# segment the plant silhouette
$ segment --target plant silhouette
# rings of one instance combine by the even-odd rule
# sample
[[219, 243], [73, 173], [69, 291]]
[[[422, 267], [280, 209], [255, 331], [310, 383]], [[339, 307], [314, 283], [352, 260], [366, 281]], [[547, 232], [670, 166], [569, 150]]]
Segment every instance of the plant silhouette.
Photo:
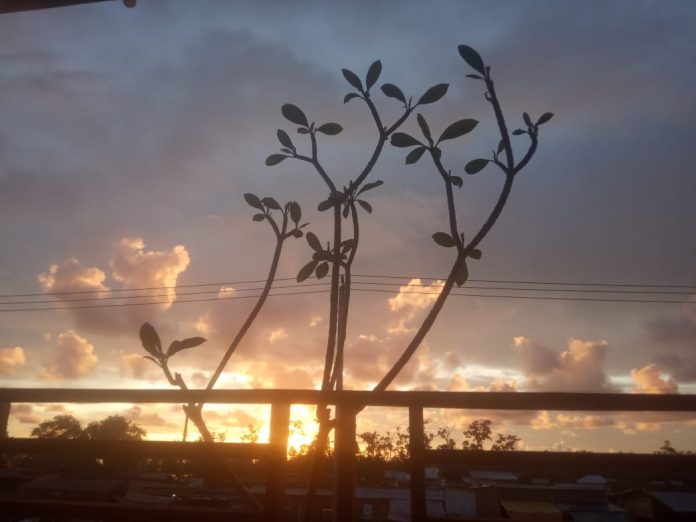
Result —
[[[455, 190], [464, 188], [464, 179], [447, 167], [440, 144], [462, 138], [476, 129], [479, 121], [468, 118], [459, 119], [449, 125], [438, 135], [434, 133], [422, 112], [415, 114], [422, 138], [398, 131], [416, 109], [436, 103], [446, 96], [450, 84], [438, 82], [416, 98], [405, 95], [401, 88], [391, 83], [383, 83], [379, 89], [385, 97], [400, 104], [400, 114], [392, 123], [385, 123], [374, 101], [375, 87], [383, 73], [380, 59], [370, 65], [363, 79], [346, 68], [341, 72], [352, 90], [344, 96], [344, 104], [356, 100], [366, 106], [375, 129], [375, 140], [362, 168], [346, 183], [341, 183], [319, 158], [320, 140], [333, 138], [342, 132], [342, 126], [334, 122], [317, 123], [311, 120], [299, 106], [288, 103], [281, 106], [281, 114], [293, 127], [305, 144], [298, 147], [285, 129], [278, 129], [276, 135], [281, 147], [278, 152], [269, 155], [264, 164], [275, 167], [288, 160], [306, 162], [318, 176], [327, 192], [317, 207], [318, 211], [330, 213], [333, 227], [329, 239], [321, 239], [313, 232], [304, 233], [312, 256], [300, 269], [296, 278], [299, 283], [314, 275], [318, 280], [330, 276], [329, 313], [321, 386], [321, 391], [344, 390], [344, 354], [349, 321], [353, 264], [360, 246], [361, 218], [373, 210], [370, 202], [365, 199], [369, 192], [384, 184], [381, 180], [368, 180], [388, 143], [394, 147], [410, 149], [405, 158], [406, 165], [414, 164], [427, 155], [443, 184], [447, 224], [447, 231], [436, 231], [432, 237], [437, 246], [450, 249], [454, 252], [448, 276], [422, 323], [391, 368], [374, 387], [375, 392], [385, 390], [394, 380], [412, 357], [435, 322], [454, 286], [464, 286], [469, 276], [468, 261], [482, 259], [480, 245], [498, 220], [508, 200], [515, 178], [528, 164], [536, 152], [540, 127], [552, 118], [553, 113], [544, 113], [534, 121], [525, 111], [522, 115], [522, 126], [510, 132], [495, 87], [490, 67], [472, 47], [459, 45], [459, 55], [474, 72], [466, 76], [483, 83], [485, 100], [491, 105], [500, 138], [489, 158], [473, 158], [463, 168], [468, 175], [475, 175], [492, 165], [503, 173], [503, 183], [495, 203], [480, 228], [468, 239], [458, 221]], [[245, 194], [246, 202], [255, 209], [254, 221], [267, 221], [275, 234], [276, 245], [267, 280], [262, 294], [222, 358], [207, 387], [212, 388], [263, 306], [274, 281], [284, 240], [303, 237], [300, 206], [292, 201], [281, 207], [274, 199]], [[150, 359], [161, 368], [171, 384], [186, 390], [182, 375], [169, 371], [168, 359], [182, 350], [200, 345], [204, 339], [193, 338], [173, 342], [165, 354], [154, 329], [147, 322], [141, 329], [141, 339]], [[318, 404], [316, 412], [319, 428], [313, 446], [314, 463], [311, 467], [305, 514], [311, 514], [318, 481], [318, 456], [324, 455], [335, 420], [326, 404]], [[187, 404], [183, 409], [206, 441], [213, 441], [202, 417], [202, 404]], [[528, 143], [520, 159], [516, 161], [512, 138], [526, 136]], [[500, 446], [514, 447], [514, 441], [500, 440]], [[281, 220], [277, 222], [273, 212], [280, 212]]]

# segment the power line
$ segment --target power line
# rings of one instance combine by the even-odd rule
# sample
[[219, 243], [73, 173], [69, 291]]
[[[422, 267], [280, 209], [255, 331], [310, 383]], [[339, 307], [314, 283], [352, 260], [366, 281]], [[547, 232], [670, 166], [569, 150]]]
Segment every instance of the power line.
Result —
[[[662, 291], [650, 290], [618, 290], [575, 288], [542, 288], [503, 286], [485, 286], [467, 285], [466, 290], [502, 291], [556, 293], [562, 292], [567, 293], [600, 294], [629, 295], [693, 295], [694, 291], [682, 291], [666, 290]], [[101, 302], [113, 300], [150, 299], [156, 298], [171, 297], [171, 294], [154, 294], [98, 297], [53, 300], [43, 299], [27, 301], [0, 301], [0, 306], [43, 304], [60, 304], [80, 302]], [[177, 299], [187, 296], [217, 294], [224, 292], [243, 292], [260, 291], [264, 287], [254, 287], [250, 288], [236, 288], [190, 292], [175, 293]], [[291, 288], [322, 287], [329, 286], [329, 281], [321, 283], [310, 283], [273, 286], [274, 290]], [[360, 281], [356, 279], [353, 284], [380, 286], [400, 287], [405, 286], [400, 283], [392, 282]], [[407, 286], [411, 288], [431, 287], [431, 285], [409, 282]]]
[[[655, 293], [660, 294], [677, 293], [690, 294], [689, 289], [696, 291], [696, 285], [682, 284], [651, 284], [623, 283], [605, 283], [545, 281], [531, 280], [487, 279], [468, 279], [473, 283], [555, 286], [599, 287], [614, 288], [637, 288], [656, 289], [663, 288], [684, 290], [683, 292], [655, 291], [634, 291], [642, 294]], [[118, 293], [163, 290], [175, 290], [189, 288], [198, 288], [212, 286], [222, 287], [226, 286], [265, 283], [266, 279], [258, 279], [254, 280], [245, 280], [218, 282], [201, 283], [171, 286], [143, 287], [123, 289], [85, 290], [36, 293], [6, 294], [1, 294], [0, 299], [10, 299], [26, 297], [43, 297], [90, 294]], [[446, 277], [391, 275], [361, 274], [354, 274], [354, 277], [371, 278], [376, 279], [405, 280], [410, 281], [414, 279], [429, 280], [445, 280]], [[275, 278], [279, 282], [288, 281], [294, 281], [295, 277]], [[569, 289], [555, 289], [551, 291], [581, 291]], [[131, 296], [129, 297], [154, 297], [153, 296]], [[528, 289], [535, 291], [540, 291], [540, 289]], [[620, 293], [631, 293], [627, 290]], [[249, 289], [235, 289], [240, 291]], [[601, 289], [594, 292], [602, 292]]]
[[[630, 299], [592, 298], [557, 296], [541, 296], [499, 295], [483, 294], [453, 291], [450, 296], [486, 298], [558, 301], [581, 302], [630, 303], [653, 304], [696, 304], [696, 301], [678, 300]], [[238, 296], [192, 299], [186, 299], [171, 301], [161, 301], [138, 303], [114, 303], [104, 304], [50, 307], [20, 308], [0, 310], [0, 313], [17, 312], [32, 312], [36, 311], [92, 309], [171, 304], [176, 304], [200, 302], [220, 302], [228, 300], [258, 298], [260, 295], [248, 295], [244, 296]], [[292, 292], [270, 293], [269, 297], [327, 293], [330, 289]], [[353, 288], [352, 291], [371, 293], [388, 293], [393, 294], [395, 290], [368, 288]], [[439, 295], [440, 292], [413, 292], [405, 292], [410, 295]]]

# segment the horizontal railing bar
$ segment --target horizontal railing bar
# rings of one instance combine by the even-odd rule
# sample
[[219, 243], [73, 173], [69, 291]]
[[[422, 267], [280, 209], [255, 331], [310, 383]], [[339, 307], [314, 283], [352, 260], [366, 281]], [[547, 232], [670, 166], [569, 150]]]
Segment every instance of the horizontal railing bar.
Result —
[[161, 457], [202, 459], [214, 457], [255, 459], [256, 458], [267, 458], [270, 453], [270, 444], [228, 443], [217, 443], [162, 441], [140, 441], [52, 439], [8, 438], [0, 440], [0, 453], [13, 453], [46, 454], [69, 456], [114, 457]]
[[60, 389], [38, 388], [1, 388], [0, 393], [0, 403], [173, 403], [196, 402], [236, 404], [344, 404], [358, 408], [366, 406], [444, 408], [508, 410], [617, 411], [655, 411], [696, 412], [696, 395], [676, 394], [584, 393], [496, 392], [362, 391], [353, 390], [324, 392], [317, 390], [280, 389], [204, 390], [149, 389], [145, 390], [123, 389]]

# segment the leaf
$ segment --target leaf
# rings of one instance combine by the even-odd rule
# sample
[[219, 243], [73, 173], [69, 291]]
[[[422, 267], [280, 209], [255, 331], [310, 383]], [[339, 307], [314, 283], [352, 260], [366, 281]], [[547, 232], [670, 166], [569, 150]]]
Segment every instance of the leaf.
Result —
[[341, 245], [342, 249], [349, 249], [353, 248], [354, 243], [355, 243], [354, 239], [350, 238], [352, 239], [348, 239], [341, 242]]
[[516, 136], [520, 135], [525, 134], [528, 132], [522, 129], [517, 129], [513, 131], [512, 134]]
[[333, 207], [334, 203], [332, 199], [329, 198], [319, 203], [317, 210], [321, 212], [328, 210], [328, 209]]
[[277, 210], [281, 210], [281, 206], [279, 204], [274, 198], [270, 197], [265, 197], [262, 199], [262, 203], [267, 207], [271, 209]]
[[289, 213], [292, 221], [296, 224], [300, 221], [301, 217], [301, 208], [299, 204], [298, 203], [293, 201], [289, 203], [288, 208], [289, 206]]
[[150, 360], [156, 364], [161, 367], [160, 363], [154, 358], [150, 356], [143, 356], [144, 359]]
[[309, 134], [309, 130], [306, 128], [301, 127], [297, 129], [298, 134]]
[[267, 216], [263, 213], [258, 213], [253, 216], [253, 221], [258, 222], [263, 221], [266, 217]]
[[458, 287], [461, 287], [468, 279], [469, 275], [468, 268], [466, 263], [463, 259], [458, 268], [457, 272], [455, 276], [455, 281]]
[[480, 249], [472, 249], [470, 253], [467, 255], [470, 257], [477, 260], [481, 259], [482, 255], [482, 253]]
[[476, 159], [467, 163], [465, 167], [465, 173], [472, 175], [477, 173], [480, 171], [488, 164], [489, 160], [487, 159]]
[[497, 149], [497, 153], [499, 154], [503, 151], [505, 147], [504, 140], [501, 139], [499, 142]]
[[142, 345], [146, 351], [156, 358], [162, 354], [161, 340], [153, 326], [146, 322], [141, 326], [139, 334]]
[[337, 135], [343, 130], [342, 126], [336, 123], [326, 123], [317, 128], [317, 132], [321, 132], [327, 135]]
[[523, 112], [523, 119], [525, 123], [528, 127], [532, 127], [533, 125], [530, 117], [528, 113], [527, 112]]
[[302, 267], [296, 278], [297, 283], [302, 282], [308, 278], [313, 272], [318, 263], [313, 260], [308, 263]]
[[481, 57], [477, 51], [470, 47], [465, 45], [459, 45], [458, 50], [460, 55], [468, 65], [474, 69], [481, 74], [485, 76], [485, 66], [483, 61]]
[[283, 130], [282, 129], [278, 129], [277, 134], [278, 139], [281, 144], [285, 147], [292, 150], [296, 150], [290, 138], [287, 133]]
[[286, 148], [282, 148], [279, 150], [283, 153], [288, 154], [288, 155], [293, 153], [294, 152], [290, 149]]
[[273, 166], [278, 164], [288, 157], [289, 156], [287, 156], [283, 154], [273, 154], [269, 156], [268, 156], [265, 162], [266, 167], [267, 166]]
[[358, 98], [360, 97], [358, 94], [354, 93], [349, 93], [345, 95], [343, 102], [345, 104], [354, 98]]
[[449, 234], [442, 232], [438, 232], [432, 235], [433, 239], [438, 245], [449, 248], [457, 245], [457, 243]]
[[552, 113], [548, 112], [543, 114], [542, 115], [538, 120], [536, 124], [536, 126], [542, 125], [542, 124], [546, 123], [551, 120], [551, 118], [555, 115]]
[[445, 129], [438, 140], [438, 143], [445, 140], [455, 139], [472, 131], [477, 125], [479, 121], [472, 119], [462, 119], [451, 124]]
[[193, 348], [202, 344], [207, 340], [201, 337], [194, 337], [192, 338], [188, 338], [181, 341], [176, 341], [172, 342], [167, 351], [167, 356], [170, 357], [179, 352], [183, 350]]
[[366, 184], [359, 190], [358, 194], [365, 192], [382, 185], [384, 182], [381, 180], [377, 180]]
[[469, 78], [481, 80], [485, 80], [484, 79], [482, 76], [474, 74], [467, 74], [466, 77]]
[[306, 237], [308, 243], [311, 248], [316, 251], [323, 251], [323, 249], [320, 242], [315, 234], [311, 232], [307, 232]]
[[373, 62], [368, 70], [366, 77], [366, 90], [368, 90], [375, 84], [379, 77], [381, 73], [382, 69], [382, 65], [380, 60], [375, 60], [377, 61]]
[[417, 162], [426, 150], [426, 147], [421, 146], [412, 150], [407, 156], [405, 162], [407, 164], [413, 164]]
[[281, 109], [283, 116], [291, 122], [304, 127], [308, 127], [308, 121], [306, 116], [300, 108], [292, 104], [284, 104]]
[[417, 121], [425, 138], [429, 141], [428, 142], [432, 143], [432, 138], [430, 130], [428, 125], [425, 119], [422, 115], [423, 114], [418, 113], [417, 116]]
[[317, 279], [321, 279], [327, 275], [328, 274], [329, 266], [327, 262], [323, 262], [316, 267], [315, 276], [316, 274]]
[[404, 95], [402, 91], [395, 85], [390, 83], [386, 83], [381, 86], [381, 89], [385, 96], [392, 98], [396, 98], [405, 104], [406, 100]]
[[450, 179], [452, 183], [452, 184], [458, 187], [462, 187], [463, 183], [463, 179], [459, 176], [454, 175], [450, 176]]
[[400, 147], [423, 146], [418, 140], [413, 137], [409, 135], [404, 133], [397, 132], [391, 135], [391, 144], [396, 147]]
[[254, 208], [258, 209], [262, 211], [264, 210], [263, 206], [260, 199], [255, 195], [251, 193], [245, 193], [244, 198], [248, 204]]
[[371, 214], [373, 210], [372, 206], [367, 202], [363, 200], [357, 200], [357, 203], [367, 212]]
[[297, 228], [289, 233], [289, 235], [296, 238], [300, 238], [303, 236], [303, 232]]
[[317, 262], [322, 261], [330, 260], [331, 258], [331, 254], [325, 251], [318, 251], [313, 253], [312, 259]]
[[350, 84], [361, 92], [363, 92], [363, 88], [362, 83], [358, 76], [354, 73], [347, 69], [342, 69], [343, 76]]
[[442, 83], [434, 86], [430, 88], [422, 95], [417, 104], [418, 105], [428, 104], [433, 103], [437, 101], [443, 97], [446, 93], [448, 89], [448, 84]]

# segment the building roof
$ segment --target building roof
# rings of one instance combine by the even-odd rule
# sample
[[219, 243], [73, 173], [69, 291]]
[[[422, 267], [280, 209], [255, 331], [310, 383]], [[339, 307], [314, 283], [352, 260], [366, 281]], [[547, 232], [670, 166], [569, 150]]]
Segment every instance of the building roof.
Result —
[[475, 470], [469, 472], [469, 476], [474, 479], [478, 480], [499, 481], [517, 481], [519, 476], [511, 472], [503, 471], [483, 471]]
[[555, 505], [549, 502], [535, 501], [509, 500], [504, 500], [500, 502], [503, 507], [511, 519], [521, 518], [529, 519], [532, 514], [535, 520], [563, 520], [563, 514]]
[[696, 492], [670, 491], [648, 491], [647, 493], [675, 513], [696, 513]]

